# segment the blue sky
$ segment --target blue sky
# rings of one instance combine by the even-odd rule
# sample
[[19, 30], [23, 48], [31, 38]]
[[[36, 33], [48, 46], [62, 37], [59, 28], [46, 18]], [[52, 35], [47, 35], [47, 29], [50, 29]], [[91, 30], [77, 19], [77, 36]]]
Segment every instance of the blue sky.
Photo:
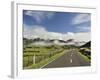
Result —
[[[41, 11], [27, 10], [23, 10], [23, 17], [24, 33], [26, 34], [23, 34], [29, 36], [33, 37], [36, 36], [40, 37], [40, 35], [43, 36], [45, 35], [46, 37], [46, 34], [52, 34], [50, 35], [49, 36], [53, 35], [54, 38], [54, 35], [57, 37], [60, 35], [61, 38], [61, 35], [67, 35], [68, 37], [68, 34], [72, 35], [76, 33], [89, 33], [91, 29], [91, 14], [89, 13], [84, 13], [68, 12], [59, 12], [45, 11]], [[35, 34], [36, 33], [38, 34]]]
[[[78, 13], [64, 12], [49, 12], [43, 11], [45, 12], [41, 11], [31, 11], [28, 15], [27, 12], [29, 11], [25, 10], [23, 12], [23, 20], [24, 24], [25, 24], [31, 27], [31, 26], [38, 25], [42, 26], [46, 28], [46, 30], [53, 32], [59, 32], [63, 33], [70, 32], [81, 32], [79, 31], [83, 32], [90, 31], [90, 29], [89, 29], [91, 26], [91, 20], [90, 22], [91, 18], [91, 15], [88, 13]], [[79, 23], [75, 24], [74, 25], [74, 21], [75, 17], [79, 17], [78, 16], [80, 17], [79, 21]], [[51, 18], [46, 17], [48, 16], [48, 15], [49, 14]], [[81, 19], [84, 21], [80, 23], [80, 22]], [[40, 18], [39, 20], [35, 18]], [[39, 17], [34, 17], [34, 16], [38, 16]], [[81, 17], [82, 15], [84, 17], [82, 18]], [[45, 16], [46, 14], [47, 12], [47, 16]], [[88, 20], [87, 22], [87, 17], [88, 19]], [[86, 19], [86, 20], [84, 20], [82, 19]], [[41, 13], [42, 12], [44, 13]]]

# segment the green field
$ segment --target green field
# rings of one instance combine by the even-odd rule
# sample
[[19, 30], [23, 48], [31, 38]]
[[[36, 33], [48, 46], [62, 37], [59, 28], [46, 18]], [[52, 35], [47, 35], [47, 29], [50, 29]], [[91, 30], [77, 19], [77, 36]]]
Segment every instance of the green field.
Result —
[[78, 49], [80, 55], [84, 58], [86, 59], [84, 60], [91, 61], [91, 49], [89, 48], [81, 48], [83, 49]]
[[71, 49], [77, 49], [79, 53], [82, 57], [88, 61], [91, 61], [91, 52], [90, 48], [80, 48], [70, 45], [44, 45], [46, 46], [40, 45], [32, 45], [28, 44], [30, 45], [24, 45], [23, 52], [23, 69], [37, 69], [41, 68], [47, 64], [48, 64], [53, 61], [65, 54], [66, 52], [67, 51]]
[[23, 69], [33, 69], [40, 68], [45, 65], [54, 60], [63, 55], [68, 48], [69, 47], [57, 45], [44, 46], [32, 45], [27, 45], [29, 46], [25, 46], [23, 50]]

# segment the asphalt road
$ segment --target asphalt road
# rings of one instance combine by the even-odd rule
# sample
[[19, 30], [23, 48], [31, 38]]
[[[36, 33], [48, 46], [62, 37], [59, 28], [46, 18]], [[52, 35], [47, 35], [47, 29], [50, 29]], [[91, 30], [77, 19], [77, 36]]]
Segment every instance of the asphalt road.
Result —
[[64, 55], [50, 63], [43, 67], [44, 68], [51, 68], [64, 67], [74, 67], [77, 66], [75, 67], [84, 66], [90, 66], [90, 62], [86, 60], [79, 54], [77, 50], [71, 50], [67, 52], [64, 54]]

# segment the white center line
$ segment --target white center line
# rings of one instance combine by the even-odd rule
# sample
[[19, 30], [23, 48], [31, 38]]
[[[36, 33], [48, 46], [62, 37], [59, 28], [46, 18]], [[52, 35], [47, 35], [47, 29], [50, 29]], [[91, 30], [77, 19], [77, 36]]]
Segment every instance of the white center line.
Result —
[[70, 63], [72, 63], [72, 59], [70, 59]]
[[71, 56], [72, 58], [72, 53]]

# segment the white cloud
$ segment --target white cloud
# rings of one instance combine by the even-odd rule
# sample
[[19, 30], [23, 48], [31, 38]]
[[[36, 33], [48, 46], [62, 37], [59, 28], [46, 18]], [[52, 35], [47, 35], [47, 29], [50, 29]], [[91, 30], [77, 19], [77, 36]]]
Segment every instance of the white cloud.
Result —
[[75, 39], [77, 41], [90, 41], [91, 39], [91, 35], [90, 34], [92, 33], [88, 32], [82, 32], [78, 33], [75, 33], [75, 36], [72, 38]]
[[78, 33], [68, 32], [64, 34], [63, 33], [51, 32], [47, 31], [43, 26], [34, 25], [36, 26], [30, 26], [24, 25], [24, 37], [27, 38], [31, 39], [36, 38], [40, 37], [38, 38], [48, 39], [58, 39], [63, 40], [74, 39], [76, 41], [89, 41], [90, 39], [90, 32], [82, 32]]
[[91, 28], [88, 26], [77, 26], [78, 31], [86, 31], [84, 32], [88, 31], [91, 31]]
[[84, 13], [80, 14], [79, 14], [75, 16], [72, 20], [72, 25], [76, 27], [77, 31], [85, 32], [89, 32], [91, 29], [91, 25], [90, 27], [91, 23], [90, 24], [91, 19], [90, 14]]
[[83, 13], [85, 14], [79, 14], [73, 18], [72, 23], [73, 24], [77, 25], [78, 24], [84, 23], [90, 21], [90, 14]]
[[38, 26], [36, 25], [28, 27], [29, 26], [24, 25], [24, 37], [29, 38], [36, 38], [37, 37], [47, 39], [60, 39], [62, 37], [61, 33], [49, 32], [42, 26]]
[[41, 23], [44, 19], [51, 19], [54, 15], [55, 12], [49, 12], [37, 11], [25, 11], [25, 13], [23, 14], [33, 17], [35, 19], [37, 23]]
[[74, 36], [74, 33], [72, 32], [67, 32], [68, 35], [73, 36]]
[[47, 33], [45, 29], [46, 28], [44, 28], [41, 26], [33, 25], [35, 26], [30, 26], [24, 25], [24, 37], [29, 38], [33, 38], [45, 36], [43, 35]]

